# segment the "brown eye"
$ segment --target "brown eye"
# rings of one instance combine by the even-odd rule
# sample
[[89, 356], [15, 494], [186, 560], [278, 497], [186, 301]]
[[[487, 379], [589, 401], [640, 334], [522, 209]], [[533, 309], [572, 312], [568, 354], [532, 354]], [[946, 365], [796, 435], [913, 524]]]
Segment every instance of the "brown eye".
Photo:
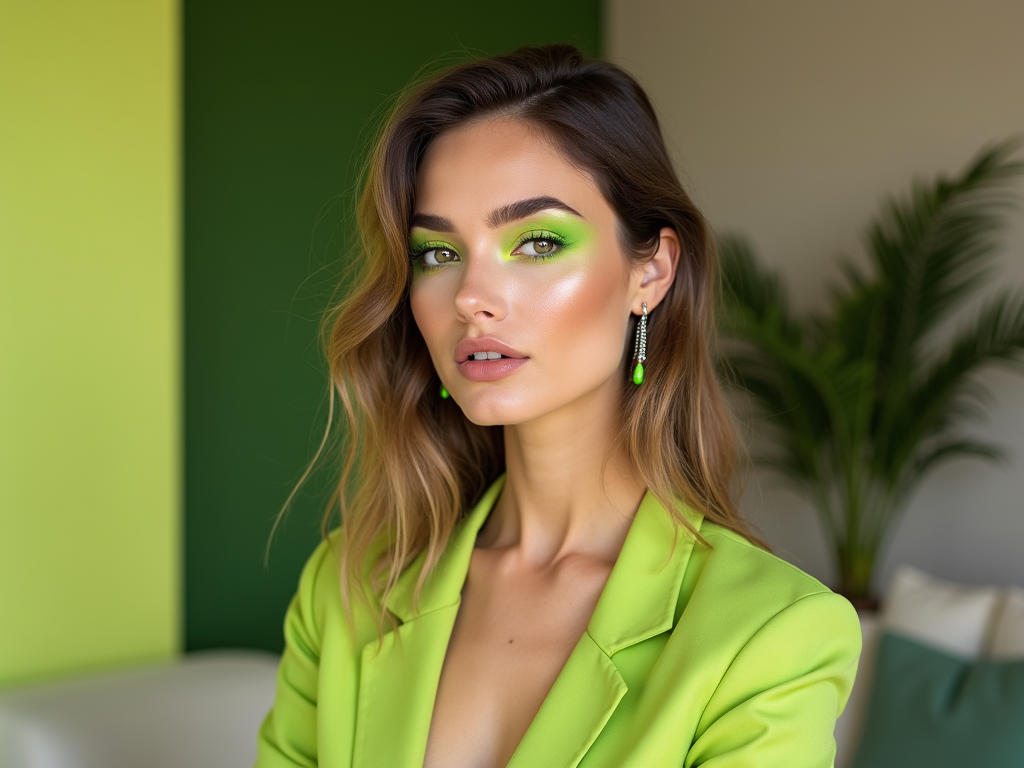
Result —
[[461, 261], [461, 258], [457, 251], [450, 247], [438, 246], [423, 251], [414, 258], [419, 260], [424, 268], [436, 268]]
[[512, 255], [524, 256], [537, 260], [549, 259], [562, 250], [562, 244], [554, 237], [547, 237], [539, 233], [529, 233], [534, 236], [524, 236]]

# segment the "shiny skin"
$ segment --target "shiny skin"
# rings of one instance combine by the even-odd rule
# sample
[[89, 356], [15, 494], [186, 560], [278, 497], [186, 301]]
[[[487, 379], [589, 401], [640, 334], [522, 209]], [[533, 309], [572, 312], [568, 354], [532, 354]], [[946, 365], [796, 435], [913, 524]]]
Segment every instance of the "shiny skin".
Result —
[[[430, 726], [425, 765], [452, 768], [506, 765], [589, 622], [645, 491], [615, 440], [617, 403], [628, 372], [624, 353], [630, 315], [658, 305], [672, 281], [680, 246], [673, 230], [664, 228], [657, 254], [642, 267], [630, 267], [621, 250], [615, 214], [590, 175], [577, 169], [534, 127], [508, 118], [472, 122], [437, 138], [428, 149], [417, 180], [415, 213], [448, 219], [452, 232], [413, 227], [409, 242], [413, 253], [440, 246], [415, 262], [410, 306], [439, 376], [465, 417], [480, 425], [505, 425], [507, 484], [477, 539], [445, 659]], [[511, 375], [494, 381], [471, 381], [460, 374], [454, 348], [465, 338], [496, 338], [530, 359]], [[497, 227], [491, 225], [492, 212], [516, 202], [540, 197], [555, 198], [576, 211], [546, 210]], [[514, 244], [530, 233], [559, 235], [563, 244], [555, 251], [547, 242]]]
[[[427, 275], [415, 271], [410, 297], [412, 310], [441, 380], [469, 419], [478, 424], [518, 424], [538, 418], [604, 388], [613, 393], [621, 378], [622, 352], [635, 290], [643, 276], [628, 272], [616, 235], [614, 214], [591, 178], [575, 169], [537, 132], [510, 121], [486, 121], [447, 133], [433, 141], [422, 164], [416, 190], [416, 210], [446, 217], [456, 225], [457, 233], [412, 230], [412, 241], [448, 242], [462, 259]], [[505, 382], [480, 385], [460, 377], [454, 358], [455, 345], [467, 336], [494, 336], [530, 358], [530, 363]], [[591, 235], [550, 259], [510, 258], [510, 231], [552, 228], [553, 218]], [[487, 216], [504, 204], [549, 195], [567, 203], [584, 216], [582, 221], [565, 212], [548, 212], [507, 227], [491, 228]]]

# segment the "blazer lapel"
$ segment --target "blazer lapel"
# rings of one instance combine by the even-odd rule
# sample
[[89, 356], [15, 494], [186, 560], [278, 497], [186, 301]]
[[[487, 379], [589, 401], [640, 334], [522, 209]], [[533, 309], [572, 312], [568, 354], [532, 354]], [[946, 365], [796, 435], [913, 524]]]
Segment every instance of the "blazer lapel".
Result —
[[[662, 505], [648, 493], [643, 499], [586, 631], [575, 647], [509, 763], [509, 768], [530, 768], [537, 765], [576, 768], [629, 690], [614, 662], [615, 652], [672, 628], [680, 586], [693, 545], [693, 536], [673, 523]], [[401, 622], [399, 627], [363, 647], [353, 762], [355, 768], [422, 765], [437, 689], [476, 537], [502, 489], [504, 478], [498, 478], [455, 532], [440, 563], [423, 588], [417, 609], [412, 608], [412, 595], [424, 561], [422, 555], [404, 572], [388, 600], [388, 609]], [[702, 516], [682, 505], [682, 513], [699, 530]]]
[[436, 691], [448, 641], [457, 611], [457, 604], [439, 609], [402, 625], [385, 636], [378, 651], [376, 640], [363, 648], [353, 761], [355, 768], [381, 768], [385, 766], [407, 766], [422, 765]]
[[586, 632], [574, 649], [508, 764], [508, 768], [532, 768], [536, 766], [576, 767], [609, 719], [628, 688], [615, 665]]
[[[573, 651], [509, 763], [507, 768], [528, 768], [539, 765], [573, 768], [578, 765], [612, 716], [628, 688], [614, 662], [614, 654], [622, 649], [671, 629], [682, 581], [695, 542], [692, 534], [675, 524], [664, 507], [648, 492], [642, 501], [585, 633]], [[703, 516], [681, 503], [680, 511], [698, 531]]]
[[354, 768], [422, 765], [440, 676], [477, 534], [493, 506], [504, 484], [502, 477], [493, 484], [455, 531], [438, 566], [424, 584], [418, 605], [413, 608], [412, 599], [425, 557], [421, 555], [403, 573], [388, 599], [387, 607], [400, 623], [397, 629], [386, 633], [381, 642], [374, 640], [362, 648], [353, 760]]
[[[588, 627], [588, 631], [598, 645], [610, 656], [622, 649], [672, 629], [675, 622], [675, 613], [683, 579], [695, 542], [693, 534], [675, 522], [662, 504], [649, 491], [642, 501]], [[681, 502], [677, 502], [677, 509], [696, 531], [700, 531], [703, 515]]]

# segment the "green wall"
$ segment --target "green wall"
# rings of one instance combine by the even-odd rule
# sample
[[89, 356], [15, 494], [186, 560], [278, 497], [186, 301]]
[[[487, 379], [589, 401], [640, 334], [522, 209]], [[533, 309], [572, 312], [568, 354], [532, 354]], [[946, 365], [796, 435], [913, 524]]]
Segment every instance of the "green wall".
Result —
[[0, 5], [0, 684], [173, 655], [180, 645], [179, 370], [179, 87], [178, 4], [172, 0], [65, 2], [4, 0]]
[[[314, 449], [324, 422], [325, 380], [316, 333], [318, 318], [337, 279], [337, 255], [351, 233], [344, 223], [362, 150], [386, 101], [422, 66], [544, 42], [569, 41], [598, 53], [600, 8], [597, 0], [519, 4], [511, 20], [477, 3], [399, 4], [204, 2], [96, 0], [1, 0], [0, 5], [0, 685], [173, 656], [182, 646], [281, 648], [281, 619], [302, 564], [316, 543], [326, 475], [312, 482], [275, 542], [267, 568], [262, 560], [272, 521]], [[185, 512], [180, 488], [184, 447]]]
[[268, 569], [262, 560], [272, 521], [315, 448], [325, 421], [325, 382], [316, 324], [336, 279], [338, 253], [351, 234], [344, 221], [353, 203], [350, 194], [365, 142], [385, 101], [406, 84], [412, 74], [440, 54], [497, 53], [523, 45], [567, 41], [598, 54], [600, 13], [599, 0], [524, 0], [513, 7], [475, 2], [186, 2], [184, 11], [186, 506], [186, 647], [245, 646], [278, 650], [281, 645], [281, 620], [304, 560], [315, 546], [327, 475], [314, 479], [272, 545]]

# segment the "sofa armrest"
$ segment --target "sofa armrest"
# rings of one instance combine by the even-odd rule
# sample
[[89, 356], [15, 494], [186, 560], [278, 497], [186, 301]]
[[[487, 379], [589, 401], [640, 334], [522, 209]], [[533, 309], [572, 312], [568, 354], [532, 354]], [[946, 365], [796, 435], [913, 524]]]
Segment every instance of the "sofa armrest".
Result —
[[846, 707], [836, 724], [835, 737], [837, 748], [835, 768], [848, 768], [852, 763], [862, 729], [868, 703], [880, 631], [880, 622], [877, 614], [861, 612], [860, 616], [863, 641], [861, 657], [853, 689]]
[[277, 656], [248, 651], [212, 651], [188, 655], [168, 664], [113, 672], [0, 692], [0, 767], [35, 768], [218, 768], [250, 767], [256, 760], [256, 733], [274, 698]]

